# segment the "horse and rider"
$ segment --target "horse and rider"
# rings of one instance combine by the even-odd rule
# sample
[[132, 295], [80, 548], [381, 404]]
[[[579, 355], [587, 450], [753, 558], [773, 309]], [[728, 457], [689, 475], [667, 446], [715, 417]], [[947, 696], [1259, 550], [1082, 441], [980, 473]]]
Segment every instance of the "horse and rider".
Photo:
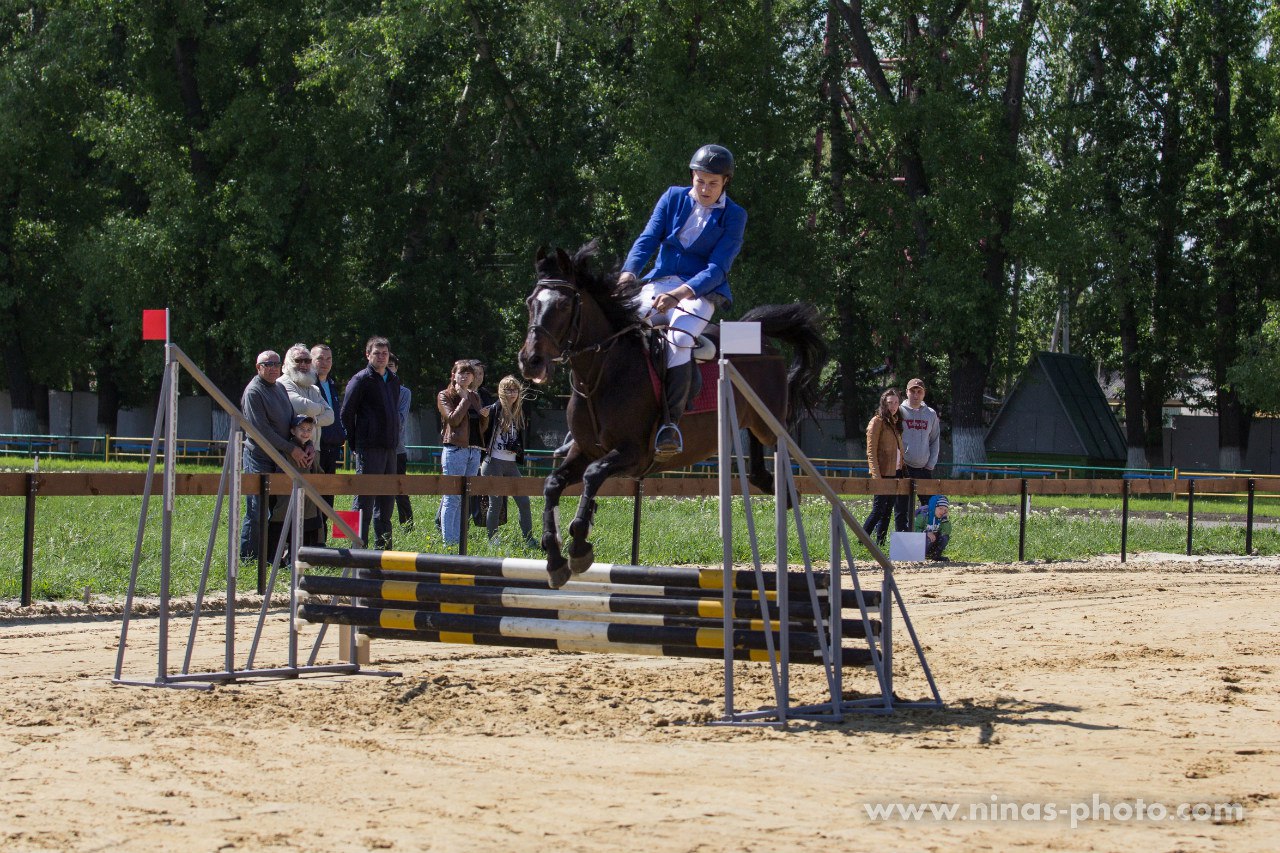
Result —
[[[716, 308], [732, 304], [727, 275], [742, 246], [747, 214], [725, 193], [734, 171], [734, 156], [722, 145], [703, 145], [690, 159], [691, 185], [670, 187], [659, 199], [646, 226], [631, 248], [619, 277], [606, 277], [589, 268], [597, 246], [590, 242], [571, 257], [562, 250], [538, 252], [535, 264], [537, 283], [527, 300], [528, 328], [518, 359], [523, 376], [537, 384], [548, 383], [557, 364], [569, 364], [571, 391], [567, 418], [572, 441], [566, 444], [563, 462], [545, 480], [542, 547], [547, 553], [550, 582], [556, 588], [591, 565], [595, 555], [588, 539], [595, 510], [595, 495], [606, 478], [621, 476], [637, 478], [701, 461], [716, 452], [718, 434], [715, 411], [690, 413], [679, 427], [694, 380], [693, 350], [699, 335], [715, 336], [708, 326]], [[757, 356], [730, 356], [730, 360], [772, 417], [783, 423], [814, 403], [818, 376], [827, 357], [816, 310], [808, 304], [762, 305], [743, 314], [741, 321], [760, 323], [762, 339], [786, 342], [794, 353], [790, 366], [772, 348]], [[751, 436], [750, 481], [760, 489], [772, 489], [772, 476], [764, 469], [763, 446], [777, 443], [771, 426], [734, 389], [739, 424]], [[569, 530], [568, 560], [561, 552], [558, 504], [562, 491], [582, 481], [582, 497]], [[649, 327], [661, 327], [664, 337], [658, 358], [665, 361], [665, 390], [656, 393], [651, 375]], [[652, 269], [641, 279], [640, 275], [656, 254]]]

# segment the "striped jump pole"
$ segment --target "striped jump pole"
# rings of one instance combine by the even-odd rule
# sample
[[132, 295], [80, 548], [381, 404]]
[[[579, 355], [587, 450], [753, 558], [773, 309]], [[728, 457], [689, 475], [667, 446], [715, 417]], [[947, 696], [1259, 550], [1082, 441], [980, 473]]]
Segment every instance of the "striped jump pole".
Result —
[[[390, 581], [382, 582], [311, 576], [303, 576], [299, 586], [305, 596], [326, 595], [359, 598], [362, 606], [436, 611], [469, 615], [524, 617], [672, 627], [715, 628], [723, 625], [722, 607], [720, 601], [682, 601], [582, 595], [562, 595], [545, 591], [441, 586]], [[755, 631], [766, 630], [759, 613], [745, 609], [733, 619], [733, 628]], [[862, 637], [865, 629], [860, 620], [842, 620], [843, 636]], [[793, 630], [814, 632], [814, 620], [797, 618], [794, 613], [787, 621]], [[780, 621], [770, 620], [768, 630], [779, 631]], [[878, 620], [872, 620], [872, 631], [878, 631]]]
[[[456, 572], [483, 576], [547, 581], [546, 561], [523, 558], [491, 558], [362, 549], [343, 549], [304, 547], [298, 553], [299, 567], [327, 566], [345, 568], [421, 572]], [[573, 579], [589, 582], [655, 585], [721, 590], [724, 583], [724, 571], [719, 569], [637, 566], [596, 563]], [[732, 571], [729, 576], [734, 589], [748, 590], [756, 588], [756, 577], [752, 571]], [[788, 579], [788, 589], [807, 594], [807, 581], [801, 574]], [[829, 574], [814, 573], [818, 586], [829, 586]], [[776, 589], [776, 580], [766, 576], [766, 589]]]
[[[726, 637], [724, 629], [647, 626], [516, 617], [480, 616], [406, 609], [315, 604], [310, 602], [299, 608], [299, 616], [307, 621], [375, 628], [559, 640], [581, 641], [630, 647], [646, 645], [661, 646], [666, 645], [704, 648], [722, 653], [727, 643], [733, 649], [766, 649], [770, 632], [734, 630]], [[817, 652], [820, 647], [817, 634], [794, 632], [790, 635], [792, 651]]]
[[[420, 601], [618, 614], [639, 613], [719, 619], [724, 617], [724, 602], [719, 598], [682, 598], [601, 593], [586, 591], [564, 591], [500, 586], [471, 586], [395, 580], [355, 579], [325, 576], [307, 575], [300, 580], [300, 589], [315, 595], [331, 595], [401, 602]], [[758, 602], [748, 599], [736, 599], [731, 602], [732, 616], [736, 618], [761, 618], [761, 609]], [[812, 622], [815, 616], [809, 602], [796, 602], [788, 608], [789, 621], [805, 620]]]
[[[595, 583], [572, 580], [557, 590], [552, 590], [544, 579], [527, 580], [480, 576], [453, 572], [407, 572], [376, 569], [358, 569], [357, 578], [369, 580], [397, 580], [438, 584], [473, 586], [491, 586], [540, 590], [546, 592], [573, 592], [667, 598], [702, 599], [722, 596], [721, 589], [711, 590], [697, 588], [631, 584]], [[841, 590], [839, 596], [842, 609], [859, 609], [856, 590]], [[755, 590], [733, 590], [734, 600], [758, 602], [760, 597]], [[862, 590], [867, 608], [878, 608], [880, 604], [880, 591]], [[822, 612], [829, 612], [827, 601], [831, 591], [823, 588], [818, 590]], [[776, 591], [766, 591], [766, 600], [776, 602]], [[759, 611], [758, 603], [752, 605], [754, 613]]]
[[[453, 644], [476, 645], [555, 650], [573, 652], [640, 655], [721, 660], [724, 654], [724, 649], [678, 646], [630, 645], [571, 640], [559, 640], [426, 631], [410, 631], [369, 627], [357, 629], [360, 634], [375, 639], [405, 640]], [[870, 655], [866, 648], [844, 648], [842, 662], [845, 668], [864, 667], [872, 665]], [[743, 661], [768, 662], [767, 651], [748, 649], [731, 649], [733, 660]], [[821, 664], [821, 656], [817, 653], [801, 653], [793, 650], [788, 662], [798, 664]]]
[[[442, 603], [426, 601], [402, 602], [389, 602], [378, 600], [362, 600], [362, 606], [381, 608], [390, 607], [398, 609], [480, 616], [541, 619], [665, 627], [706, 628], [722, 628], [724, 620], [642, 613], [608, 613], [576, 612], [529, 608], [513, 608], [498, 606]], [[761, 619], [733, 619], [732, 626], [736, 630], [757, 631], [766, 630]], [[788, 623], [791, 631], [814, 631], [813, 624]], [[778, 631], [780, 622], [771, 621], [768, 630]], [[852, 627], [847, 621], [844, 626]]]

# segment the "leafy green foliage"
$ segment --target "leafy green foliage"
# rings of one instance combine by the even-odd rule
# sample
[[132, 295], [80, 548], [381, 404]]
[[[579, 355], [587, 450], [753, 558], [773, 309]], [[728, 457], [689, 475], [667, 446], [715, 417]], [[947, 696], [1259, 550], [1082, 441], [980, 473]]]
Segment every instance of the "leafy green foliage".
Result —
[[[983, 393], [1020, 373], [1028, 357], [1047, 343], [1060, 302], [1073, 305], [1073, 346], [1113, 370], [1136, 363], [1152, 401], [1186, 390], [1192, 378], [1242, 359], [1230, 348], [1262, 328], [1262, 300], [1277, 295], [1280, 145], [1276, 12], [1253, 0], [1125, 0], [1121, 3], [857, 4], [869, 47], [883, 62], [888, 88], [878, 89], [851, 36], [852, 3], [800, 0], [714, 4], [703, 0], [386, 2], [382, 3], [43, 0], [12, 6], [0, 22], [0, 325], [7, 347], [1, 386], [107, 389], [125, 405], [146, 403], [159, 386], [156, 350], [137, 345], [141, 309], [172, 306], [175, 338], [232, 397], [238, 395], [258, 350], [324, 340], [334, 346], [337, 376], [355, 372], [369, 334], [390, 336], [408, 386], [428, 396], [456, 357], [482, 356], [495, 376], [514, 371], [534, 250], [601, 239], [603, 266], [621, 259], [663, 187], [685, 181], [689, 152], [709, 140], [731, 146], [740, 164], [729, 193], [750, 211], [746, 245], [732, 273], [736, 314], [759, 303], [813, 300], [826, 312], [835, 361], [828, 377], [856, 437], [881, 386], [921, 372], [949, 423], [981, 430]], [[1215, 109], [1216, 57], [1226, 55], [1229, 123]], [[1014, 103], [1019, 61], [1026, 54], [1026, 93]]]

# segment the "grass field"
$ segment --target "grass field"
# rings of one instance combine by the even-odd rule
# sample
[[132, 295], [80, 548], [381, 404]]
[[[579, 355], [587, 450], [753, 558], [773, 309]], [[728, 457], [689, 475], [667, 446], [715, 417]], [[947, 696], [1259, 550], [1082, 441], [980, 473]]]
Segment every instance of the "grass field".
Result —
[[[39, 499], [34, 554], [34, 595], [40, 599], [75, 598], [88, 586], [95, 594], [124, 595], [142, 506], [139, 497], [50, 497]], [[1119, 502], [1112, 498], [1052, 498], [1033, 499], [1026, 530], [1027, 560], [1066, 560], [1119, 552]], [[721, 560], [718, 498], [646, 498], [643, 504], [640, 553], [643, 564], [715, 564]], [[1018, 545], [1017, 503], [953, 499], [953, 532], [948, 554], [954, 561], [980, 563], [1016, 561]], [[191, 594], [196, 588], [207, 544], [214, 505], [213, 497], [180, 496], [176, 500], [172, 551], [172, 590], [175, 595]], [[1185, 502], [1162, 499], [1133, 500], [1128, 542], [1129, 551], [1183, 552], [1186, 544]], [[1241, 554], [1244, 550], [1244, 524], [1232, 500], [1196, 500], [1197, 513], [1213, 513], [1215, 520], [1196, 525], [1193, 551], [1203, 554]], [[23, 498], [0, 497], [0, 600], [19, 597], [23, 522]], [[599, 561], [626, 563], [630, 559], [632, 500], [601, 499], [593, 539]], [[446, 550], [433, 521], [439, 499], [433, 496], [415, 496], [415, 530], [395, 529], [396, 549], [439, 553]], [[488, 542], [482, 529], [472, 528], [467, 547], [471, 555], [540, 556], [521, 545], [514, 505], [496, 543]], [[806, 497], [802, 502], [803, 525], [812, 559], [829, 559], [829, 511], [821, 497]], [[158, 592], [160, 537], [159, 501], [153, 499], [139, 574], [139, 594]], [[772, 561], [775, 543], [772, 500], [752, 500], [762, 560]], [[743, 563], [752, 559], [740, 500], [735, 504], [734, 559]], [[214, 548], [211, 589], [221, 589], [226, 557], [225, 515]], [[1280, 555], [1280, 534], [1268, 527], [1254, 529], [1253, 544], [1256, 554]], [[855, 518], [862, 519], [871, 511], [869, 499], [848, 501]], [[802, 560], [793, 522], [789, 541], [791, 562]], [[565, 524], [576, 509], [576, 499], [565, 499], [560, 506]], [[253, 566], [242, 568], [242, 588], [252, 587]], [[541, 499], [533, 499], [535, 531], [540, 525]], [[855, 559], [867, 559], [867, 552], [855, 544]], [[349, 507], [348, 498], [338, 497], [339, 508]]]

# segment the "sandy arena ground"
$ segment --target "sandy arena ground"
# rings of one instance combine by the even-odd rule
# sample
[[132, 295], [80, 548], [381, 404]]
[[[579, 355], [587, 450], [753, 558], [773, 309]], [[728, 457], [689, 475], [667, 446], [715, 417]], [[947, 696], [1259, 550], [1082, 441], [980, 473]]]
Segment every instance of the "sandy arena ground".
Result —
[[[374, 642], [374, 668], [401, 670], [400, 677], [343, 676], [243, 683], [205, 691], [111, 686], [120, 622], [110, 606], [0, 607], [0, 850], [319, 850], [544, 851], [1005, 850], [1242, 851], [1280, 848], [1280, 652], [1280, 561], [1144, 556], [1119, 561], [901, 569], [898, 579], [947, 708], [858, 717], [839, 725], [794, 724], [786, 730], [718, 728], [692, 724], [716, 718], [724, 706], [718, 662]], [[155, 679], [156, 618], [134, 618], [125, 676]], [[874, 819], [867, 807], [879, 803], [960, 804], [956, 819]], [[739, 665], [739, 709], [770, 702], [764, 664]], [[899, 629], [897, 693], [906, 699], [925, 696], [925, 683]], [[204, 617], [196, 650], [199, 668], [215, 668], [222, 619]], [[271, 613], [258, 663], [279, 662], [288, 620]], [[793, 694], [801, 701], [822, 698], [813, 668], [793, 668]], [[1242, 819], [1179, 820], [1182, 803], [1202, 817], [1227, 802], [1242, 807]], [[180, 663], [189, 620], [176, 619], [171, 659]], [[849, 693], [873, 688], [865, 672], [846, 680]], [[241, 616], [241, 660], [254, 620]], [[994, 800], [1006, 820], [979, 819]]]

